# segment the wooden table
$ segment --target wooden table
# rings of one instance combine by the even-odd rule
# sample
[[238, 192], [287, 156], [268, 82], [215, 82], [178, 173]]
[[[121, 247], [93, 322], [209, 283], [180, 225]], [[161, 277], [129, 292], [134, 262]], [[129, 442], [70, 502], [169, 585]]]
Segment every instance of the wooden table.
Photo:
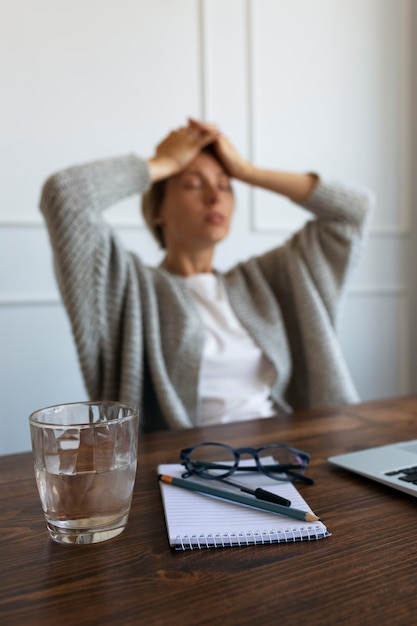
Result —
[[[157, 433], [141, 437], [137, 479], [128, 527], [120, 536], [105, 543], [90, 546], [64, 547], [51, 541], [47, 533], [36, 489], [30, 453], [0, 457], [0, 623], [5, 626], [30, 625], [122, 625], [139, 624], [168, 626], [264, 624], [299, 625], [413, 625], [417, 623], [416, 544], [417, 502], [414, 498], [331, 466], [326, 460], [331, 454], [417, 437], [417, 396], [297, 413], [291, 416], [183, 431]], [[314, 486], [298, 486], [312, 508], [322, 517], [332, 534], [330, 538], [314, 542], [174, 552], [169, 548], [156, 473], [158, 463], [178, 462], [179, 449], [204, 440], [216, 440], [238, 446], [282, 442], [309, 451], [312, 458], [309, 474], [317, 480]]]

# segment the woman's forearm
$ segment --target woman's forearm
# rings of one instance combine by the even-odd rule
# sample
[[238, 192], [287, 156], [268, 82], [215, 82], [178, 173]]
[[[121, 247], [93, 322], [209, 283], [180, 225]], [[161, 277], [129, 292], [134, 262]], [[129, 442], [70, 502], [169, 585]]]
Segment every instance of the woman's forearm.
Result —
[[134, 194], [141, 194], [148, 187], [150, 180], [148, 166], [145, 161], [133, 155], [100, 160], [71, 167], [53, 174], [46, 182], [43, 188], [41, 200], [41, 209], [45, 214], [58, 211], [77, 213], [99, 212]]
[[241, 156], [230, 142], [226, 136], [220, 134], [214, 143], [216, 151], [220, 159], [229, 175], [251, 185], [272, 191], [287, 197], [296, 202], [303, 202], [310, 196], [317, 184], [318, 178], [316, 175], [308, 173], [296, 173], [272, 170], [260, 168], [255, 166]]
[[318, 182], [318, 178], [315, 174], [307, 173], [297, 173], [262, 169], [248, 164], [243, 174], [239, 178], [248, 184], [268, 190], [285, 196], [297, 203], [305, 201], [311, 194], [314, 190]]

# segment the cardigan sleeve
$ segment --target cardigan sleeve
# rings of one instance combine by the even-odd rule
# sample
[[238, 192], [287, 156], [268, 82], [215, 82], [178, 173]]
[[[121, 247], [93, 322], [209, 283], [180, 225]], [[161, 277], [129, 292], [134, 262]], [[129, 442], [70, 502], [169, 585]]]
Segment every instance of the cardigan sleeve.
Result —
[[126, 197], [144, 192], [150, 183], [149, 171], [146, 162], [133, 155], [94, 162], [69, 168], [52, 175], [45, 183], [42, 190], [40, 206], [46, 221], [54, 257], [55, 270], [63, 301], [69, 315], [86, 386], [90, 397], [99, 397], [106, 386], [103, 382], [106, 376], [104, 370], [108, 361], [107, 356], [120, 339], [120, 322], [124, 304], [124, 296], [131, 269], [130, 255], [126, 252], [117, 235], [102, 216], [102, 211]]
[[301, 206], [313, 214], [314, 218], [310, 220], [282, 246], [259, 257], [259, 263], [272, 287], [285, 280], [284, 276], [289, 277], [293, 284], [286, 284], [286, 290], [291, 289], [298, 283], [305, 284], [311, 294], [316, 293], [324, 305], [333, 325], [336, 321], [339, 301], [350, 271], [357, 261], [360, 254], [372, 207], [374, 203], [374, 196], [369, 190], [346, 185], [338, 182], [325, 182], [320, 179], [317, 187], [306, 201]]

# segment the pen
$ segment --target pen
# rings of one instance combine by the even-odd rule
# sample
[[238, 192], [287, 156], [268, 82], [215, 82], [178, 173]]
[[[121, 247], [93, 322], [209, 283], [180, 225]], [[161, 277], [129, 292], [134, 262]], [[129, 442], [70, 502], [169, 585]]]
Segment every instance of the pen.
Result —
[[287, 507], [291, 506], [291, 501], [279, 495], [278, 495], [259, 487], [255, 489], [251, 489], [239, 483], [224, 478], [220, 478], [221, 482], [237, 487], [240, 491], [254, 495], [258, 499], [271, 502], [282, 505]]
[[222, 499], [275, 513], [309, 522], [313, 522], [322, 521], [315, 514], [290, 507], [281, 505], [274, 503], [261, 500], [255, 500], [252, 498], [244, 495], [238, 494], [223, 490], [207, 485], [198, 483], [184, 479], [161, 474], [157, 476], [161, 482], [194, 491], [214, 496]]

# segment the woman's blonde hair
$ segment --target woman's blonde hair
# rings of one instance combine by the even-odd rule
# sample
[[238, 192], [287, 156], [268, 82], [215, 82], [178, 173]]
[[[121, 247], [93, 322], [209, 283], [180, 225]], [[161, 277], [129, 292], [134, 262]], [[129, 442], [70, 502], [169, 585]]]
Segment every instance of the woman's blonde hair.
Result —
[[163, 179], [152, 184], [148, 191], [143, 194], [141, 206], [143, 217], [148, 228], [155, 239], [163, 250], [165, 247], [162, 227], [155, 223], [155, 219], [158, 215], [164, 197], [166, 182], [169, 179]]
[[[155, 239], [162, 249], [165, 249], [165, 243], [161, 226], [155, 223], [156, 217], [158, 216], [164, 197], [168, 178], [153, 183], [149, 189], [142, 197], [141, 208], [143, 217], [148, 228]], [[207, 152], [212, 156], [220, 163], [221, 163], [215, 151], [213, 143], [208, 145], [201, 152]]]

